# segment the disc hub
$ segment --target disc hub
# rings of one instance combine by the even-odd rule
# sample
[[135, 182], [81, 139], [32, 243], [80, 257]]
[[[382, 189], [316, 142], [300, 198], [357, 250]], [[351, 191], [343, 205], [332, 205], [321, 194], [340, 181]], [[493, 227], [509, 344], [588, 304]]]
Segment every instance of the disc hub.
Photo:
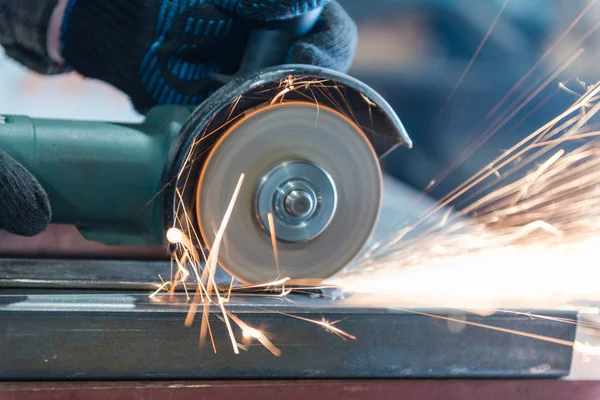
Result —
[[335, 184], [332, 178], [323, 168], [316, 164], [305, 160], [283, 161], [270, 169], [261, 177], [256, 196], [256, 209], [258, 222], [266, 232], [270, 234], [269, 214], [273, 214], [273, 223], [277, 239], [286, 242], [301, 242], [311, 240], [320, 234], [330, 223], [335, 213], [337, 206], [337, 194]]
[[312, 191], [311, 193], [297, 189], [290, 192], [285, 199], [285, 208], [288, 215], [295, 218], [306, 219], [310, 217], [314, 211], [316, 202], [315, 194]]

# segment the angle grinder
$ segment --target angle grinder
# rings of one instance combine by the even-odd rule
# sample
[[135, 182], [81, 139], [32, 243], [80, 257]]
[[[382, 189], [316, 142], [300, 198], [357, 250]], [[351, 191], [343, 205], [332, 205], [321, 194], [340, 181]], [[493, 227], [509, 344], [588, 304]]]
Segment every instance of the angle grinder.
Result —
[[[291, 39], [311, 29], [319, 15], [319, 10], [302, 17], [259, 26], [251, 33], [246, 55], [238, 73], [233, 76], [213, 76], [223, 85], [196, 109], [185, 106], [159, 106], [152, 109], [141, 124], [39, 119], [8, 115], [0, 118], [0, 147], [22, 164], [37, 178], [49, 195], [54, 223], [75, 225], [86, 239], [112, 245], [149, 245], [166, 243], [165, 232], [175, 226], [187, 233], [196, 245], [211, 248], [240, 176], [246, 175], [220, 247], [218, 264], [244, 283], [264, 283], [283, 276], [296, 280], [322, 280], [334, 274], [353, 260], [365, 246], [377, 221], [381, 205], [383, 179], [378, 158], [399, 145], [411, 146], [411, 142], [398, 116], [380, 95], [358, 80], [332, 70], [306, 65], [283, 65]], [[278, 269], [273, 255], [272, 234], [276, 237], [279, 260]]]

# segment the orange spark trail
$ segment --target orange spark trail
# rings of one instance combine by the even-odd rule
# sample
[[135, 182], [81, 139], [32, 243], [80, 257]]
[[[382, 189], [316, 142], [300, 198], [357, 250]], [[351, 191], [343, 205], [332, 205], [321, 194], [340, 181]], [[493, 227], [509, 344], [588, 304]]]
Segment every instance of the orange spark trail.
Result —
[[454, 162], [437, 177], [433, 180], [435, 185], [428, 186], [428, 191], [437, 186], [449, 176], [460, 165], [486, 142], [495, 135], [513, 118], [536, 97], [553, 81], [573, 63], [578, 58], [583, 54], [584, 50], [579, 49], [547, 79], [535, 90], [516, 108], [510, 112], [507, 116], [504, 114], [492, 124], [493, 128], [487, 130], [462, 153], [458, 160]]
[[278, 277], [279, 279], [281, 276], [281, 272], [280, 267], [278, 250], [277, 241], [277, 237], [276, 235], [274, 222], [273, 215], [272, 213], [268, 213], [267, 218], [268, 216], [268, 221], [270, 233], [274, 255], [276, 266]]
[[[596, 4], [599, 0], [592, 0], [572, 22], [552, 45], [545, 52], [541, 57], [528, 71], [508, 92], [492, 109], [485, 117], [486, 120], [492, 117], [516, 91], [539, 67], [554, 51], [557, 47], [569, 34], [581, 20]], [[454, 170], [480, 147], [476, 145], [470, 147], [464, 151], [462, 155], [443, 172], [439, 176], [434, 178], [424, 191], [428, 192], [445, 180]], [[579, 39], [574, 47], [579, 46], [600, 27], [600, 21], [592, 27], [583, 37]], [[502, 116], [504, 116], [510, 112], [529, 90], [526, 90], [523, 94], [516, 99], [507, 109]], [[496, 125], [501, 118], [500, 116], [486, 131], [490, 130], [492, 126]]]
[[[544, 61], [549, 57], [556, 48], [567, 36], [581, 20], [596, 4], [599, 0], [592, 0], [571, 23], [553, 44], [530, 69], [509, 91], [486, 116], [486, 119], [495, 114], [498, 110], [506, 101], [529, 77], [541, 64]], [[581, 42], [576, 45], [579, 46]]]

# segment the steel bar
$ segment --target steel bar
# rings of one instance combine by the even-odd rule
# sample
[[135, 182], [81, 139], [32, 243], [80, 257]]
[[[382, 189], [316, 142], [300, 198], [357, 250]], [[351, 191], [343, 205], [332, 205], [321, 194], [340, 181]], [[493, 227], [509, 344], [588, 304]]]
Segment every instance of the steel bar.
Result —
[[[561, 344], [471, 325], [451, 328], [446, 320], [395, 310], [350, 308], [341, 300], [329, 300], [316, 296], [293, 295], [285, 299], [242, 295], [233, 297], [226, 307], [250, 326], [264, 330], [282, 353], [278, 358], [255, 342], [239, 355], [234, 354], [229, 336], [216, 307], [212, 308], [211, 327], [217, 350], [214, 354], [209, 344], [199, 351], [199, 317], [191, 328], [185, 328], [184, 321], [189, 305], [182, 295], [149, 298], [147, 294], [99, 292], [85, 293], [11, 290], [3, 289], [0, 294], [0, 380], [195, 379], [379, 378], [490, 377], [560, 377], [569, 374], [573, 349], [563, 343], [574, 340], [576, 325], [560, 321], [503, 313], [485, 317], [468, 313], [466, 321], [557, 339]], [[317, 324], [284, 315], [290, 314], [317, 321], [340, 321], [335, 326], [355, 336], [356, 340], [340, 338]], [[564, 319], [576, 319], [576, 312], [536, 311], [537, 314]], [[427, 310], [431, 315], [454, 315], [452, 310]], [[241, 330], [234, 328], [237, 340], [241, 341]]]
[[[168, 261], [93, 259], [39, 259], [17, 258], [2, 258], [0, 262], [0, 288], [47, 288], [145, 290], [153, 289], [160, 280], [159, 275], [168, 280], [172, 264]], [[215, 278], [218, 284], [229, 285], [231, 281], [230, 275], [218, 267]]]
[[163, 273], [167, 278], [170, 271], [170, 263], [166, 261], [107, 260], [98, 259], [94, 260], [48, 259], [6, 258], [0, 260], [0, 287], [24, 288], [29, 287], [60, 288], [148, 289], [152, 288], [159, 280], [158, 275]]

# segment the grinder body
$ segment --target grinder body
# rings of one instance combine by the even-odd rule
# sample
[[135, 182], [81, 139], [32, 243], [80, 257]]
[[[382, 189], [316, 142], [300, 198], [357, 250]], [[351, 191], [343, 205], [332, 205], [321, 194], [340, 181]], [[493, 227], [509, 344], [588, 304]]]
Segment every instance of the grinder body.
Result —
[[[338, 107], [341, 103], [348, 108], [344, 114], [352, 114], [358, 126], [367, 127], [364, 132], [374, 150], [374, 156], [382, 156], [399, 145], [412, 146], [411, 142], [398, 116], [382, 97], [362, 82], [336, 71], [305, 65], [285, 65], [265, 69], [233, 78], [196, 109], [183, 106], [159, 106], [150, 111], [145, 121], [139, 124], [39, 119], [7, 115], [0, 125], [0, 148], [18, 161], [37, 178], [48, 194], [52, 209], [52, 222], [75, 225], [85, 238], [111, 245], [152, 245], [165, 243], [165, 231], [180, 221], [195, 217], [196, 186], [208, 152], [228, 127], [227, 122], [232, 117], [269, 104], [280, 93], [282, 84], [292, 78], [304, 81], [330, 82], [330, 86], [335, 88], [316, 100], [320, 106]], [[290, 101], [302, 100], [320, 92], [307, 86], [303, 91], [299, 88], [285, 94]], [[178, 214], [184, 209], [187, 217]]]
[[48, 194], [51, 205], [53, 223], [75, 224], [87, 239], [111, 245], [149, 245], [162, 243], [164, 235], [159, 201], [151, 201], [161, 192], [166, 159], [172, 143], [190, 114], [188, 107], [162, 106], [153, 109], [142, 124], [123, 124], [106, 122], [33, 119], [26, 116], [5, 116], [0, 128], [0, 148], [12, 156], [34, 175]]
[[[346, 114], [351, 113], [359, 126], [368, 127], [364, 132], [378, 157], [399, 145], [413, 146], [398, 116], [382, 97], [362, 82], [336, 71], [305, 65], [285, 65], [265, 69], [233, 78], [196, 109], [183, 106], [160, 106], [151, 110], [144, 122], [137, 124], [68, 120], [35, 119], [24, 116], [5, 115], [0, 126], [0, 148], [18, 161], [37, 178], [48, 194], [52, 209], [52, 222], [75, 225], [85, 238], [111, 245], [151, 245], [165, 243], [165, 231], [175, 223], [182, 202], [193, 208], [195, 188], [206, 154], [224, 132], [231, 117], [268, 104], [281, 90], [282, 84], [292, 77], [302, 81], [329, 82], [334, 89], [318, 100], [316, 104], [333, 107], [343, 103], [347, 107]], [[308, 87], [285, 94], [291, 100], [302, 100], [319, 92]], [[190, 208], [187, 212], [191, 217], [196, 213]], [[193, 145], [201, 140], [201, 146]]]

